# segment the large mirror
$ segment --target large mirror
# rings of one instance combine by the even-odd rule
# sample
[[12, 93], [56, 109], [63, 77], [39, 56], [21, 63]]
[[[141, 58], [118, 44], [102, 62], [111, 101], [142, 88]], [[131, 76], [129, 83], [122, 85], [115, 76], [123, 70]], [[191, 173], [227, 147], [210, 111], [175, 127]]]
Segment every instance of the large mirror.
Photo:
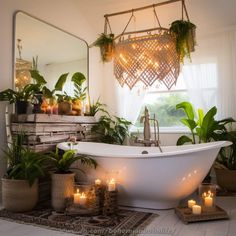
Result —
[[36, 64], [38, 71], [43, 75], [47, 82], [47, 87], [52, 90], [60, 75], [64, 73], [70, 73], [64, 87], [64, 91], [69, 95], [73, 96], [73, 92], [74, 90], [73, 85], [70, 81], [72, 74], [76, 72], [80, 72], [84, 74], [87, 79], [87, 84], [84, 86], [88, 86], [88, 45], [84, 40], [62, 30], [34, 17], [24, 12], [20, 11], [15, 14], [14, 41], [14, 86], [16, 90], [20, 90], [24, 86], [31, 81], [29, 70]]

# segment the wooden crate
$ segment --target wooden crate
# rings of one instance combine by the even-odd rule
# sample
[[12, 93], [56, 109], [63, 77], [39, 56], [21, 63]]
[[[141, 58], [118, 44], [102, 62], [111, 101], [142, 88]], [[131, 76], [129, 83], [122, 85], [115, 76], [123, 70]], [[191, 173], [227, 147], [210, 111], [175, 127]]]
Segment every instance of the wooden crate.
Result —
[[47, 152], [55, 149], [56, 145], [61, 142], [68, 141], [71, 136], [76, 137], [80, 141], [96, 141], [98, 138], [98, 136], [91, 133], [91, 129], [96, 122], [95, 117], [85, 116], [74, 116], [54, 115], [42, 114], [16, 115], [12, 115], [11, 130], [13, 136], [21, 132], [24, 132], [26, 136], [26, 140], [25, 144], [33, 150], [37, 152]]

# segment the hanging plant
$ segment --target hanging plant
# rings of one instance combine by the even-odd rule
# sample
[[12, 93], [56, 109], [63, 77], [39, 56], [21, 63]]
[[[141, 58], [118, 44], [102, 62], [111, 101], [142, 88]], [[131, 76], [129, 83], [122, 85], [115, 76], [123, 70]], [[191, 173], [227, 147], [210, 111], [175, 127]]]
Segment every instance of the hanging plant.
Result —
[[112, 60], [114, 53], [115, 46], [114, 41], [114, 34], [108, 34], [102, 33], [97, 39], [91, 46], [96, 46], [100, 48], [101, 56], [102, 61], [105, 62], [110, 62]]
[[188, 57], [191, 61], [190, 53], [194, 51], [195, 50], [196, 42], [196, 25], [195, 25], [189, 21], [179, 20], [178, 20], [171, 23], [170, 31], [175, 34], [176, 38], [176, 50], [180, 57], [180, 61], [183, 63], [185, 57]]

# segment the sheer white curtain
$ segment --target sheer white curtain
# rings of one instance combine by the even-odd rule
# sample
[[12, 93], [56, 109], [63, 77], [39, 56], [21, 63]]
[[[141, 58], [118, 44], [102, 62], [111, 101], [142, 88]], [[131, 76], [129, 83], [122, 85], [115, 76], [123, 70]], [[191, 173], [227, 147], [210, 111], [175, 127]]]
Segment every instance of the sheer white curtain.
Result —
[[213, 106], [216, 106], [218, 110], [218, 118], [232, 117], [236, 118], [236, 29], [230, 29], [217, 33], [213, 34], [198, 40], [199, 47], [197, 45], [196, 51], [192, 55], [192, 63], [185, 64], [182, 71], [182, 75], [186, 83], [188, 93], [190, 101], [197, 107], [207, 110]]

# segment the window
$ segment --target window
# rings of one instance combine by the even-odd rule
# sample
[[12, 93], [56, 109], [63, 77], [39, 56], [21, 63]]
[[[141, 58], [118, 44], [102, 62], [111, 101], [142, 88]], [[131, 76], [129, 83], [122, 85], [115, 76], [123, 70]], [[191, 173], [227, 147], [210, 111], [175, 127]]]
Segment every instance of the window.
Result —
[[141, 109], [140, 113], [135, 125], [138, 128], [143, 127], [143, 123], [140, 123], [140, 119], [144, 112], [145, 105], [149, 110], [150, 116], [152, 119], [154, 114], [155, 114], [160, 126], [162, 131], [165, 130], [169, 131], [178, 130], [183, 130], [184, 128], [183, 124], [179, 121], [186, 116], [182, 110], [176, 110], [176, 105], [181, 102], [186, 101], [190, 101], [195, 108], [202, 108], [205, 110], [207, 110], [216, 104], [217, 75], [217, 71], [216, 64], [212, 63], [205, 63], [207, 64], [188, 65], [184, 66], [182, 72], [178, 78], [177, 85], [170, 90], [167, 90], [164, 85], [160, 86], [156, 88], [151, 88], [147, 93], [144, 99], [143, 105]]

